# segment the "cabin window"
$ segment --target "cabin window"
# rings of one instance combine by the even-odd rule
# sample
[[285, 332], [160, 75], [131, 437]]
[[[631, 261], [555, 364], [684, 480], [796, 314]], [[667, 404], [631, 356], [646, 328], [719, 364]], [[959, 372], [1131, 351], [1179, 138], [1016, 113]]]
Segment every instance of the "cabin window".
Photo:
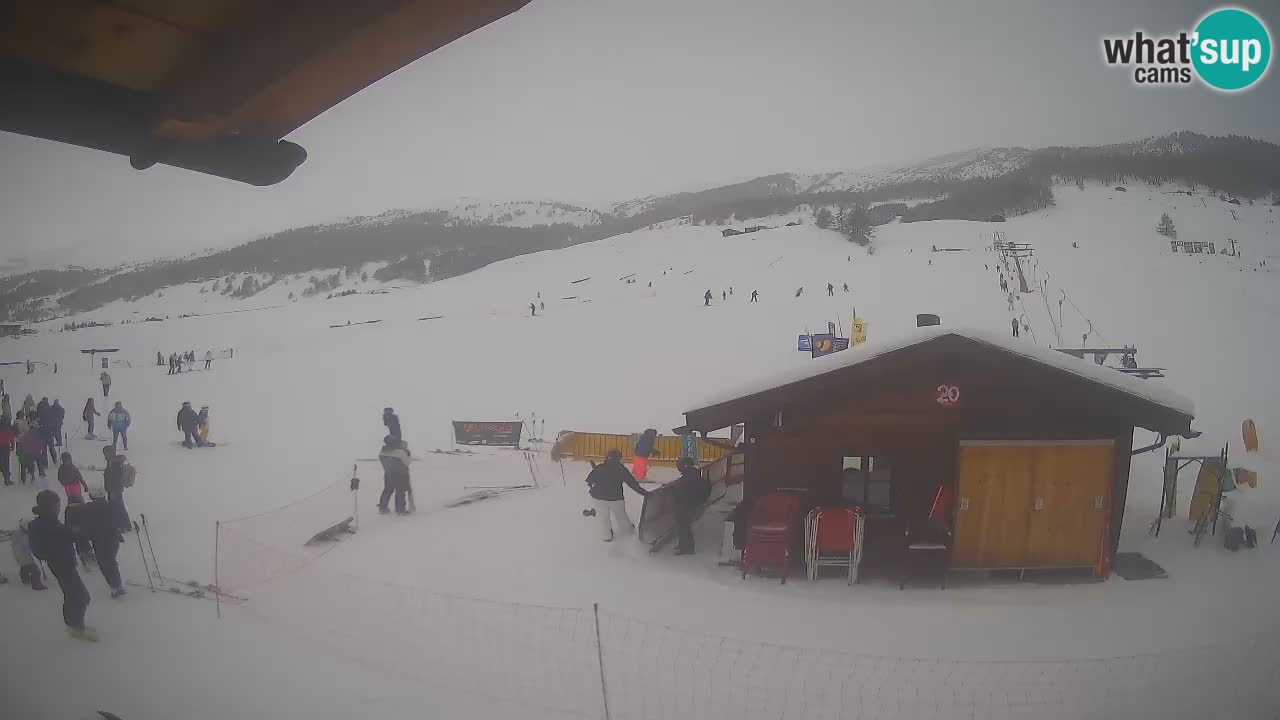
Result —
[[882, 456], [845, 456], [843, 460], [841, 494], [845, 501], [859, 505], [869, 513], [888, 513], [892, 511], [893, 490], [891, 465], [888, 459]]

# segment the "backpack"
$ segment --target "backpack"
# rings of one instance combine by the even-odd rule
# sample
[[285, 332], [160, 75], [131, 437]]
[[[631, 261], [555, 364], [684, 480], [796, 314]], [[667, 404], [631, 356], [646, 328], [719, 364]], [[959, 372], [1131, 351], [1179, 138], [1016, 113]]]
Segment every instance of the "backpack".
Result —
[[137, 474], [135, 467], [126, 462], [122, 465], [121, 480], [122, 486], [125, 488], [132, 488], [135, 483]]

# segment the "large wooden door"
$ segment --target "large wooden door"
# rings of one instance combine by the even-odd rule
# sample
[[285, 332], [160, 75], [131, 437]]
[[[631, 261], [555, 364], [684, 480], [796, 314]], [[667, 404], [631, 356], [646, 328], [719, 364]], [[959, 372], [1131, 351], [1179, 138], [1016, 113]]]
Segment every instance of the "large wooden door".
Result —
[[1109, 440], [1038, 448], [1035, 454], [1032, 487], [1032, 511], [1029, 526], [1027, 567], [1089, 567], [1097, 563], [1105, 528], [1113, 470], [1113, 445]]
[[1066, 441], [1059, 443], [1041, 442], [965, 443], [959, 449], [957, 468], [957, 500], [951, 565], [955, 569], [982, 568], [1088, 567], [1096, 564], [1103, 540], [1113, 477], [1114, 450], [1112, 441]]
[[955, 568], [1005, 568], [1024, 567], [1027, 550], [1031, 481], [1034, 447], [977, 445], [959, 447], [956, 516], [951, 565]]

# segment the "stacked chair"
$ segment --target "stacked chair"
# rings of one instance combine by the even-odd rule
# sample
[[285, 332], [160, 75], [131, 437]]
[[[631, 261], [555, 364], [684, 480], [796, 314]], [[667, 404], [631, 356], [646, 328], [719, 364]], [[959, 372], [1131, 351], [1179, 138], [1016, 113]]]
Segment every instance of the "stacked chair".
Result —
[[805, 523], [805, 560], [810, 582], [817, 579], [819, 567], [848, 567], [848, 584], [857, 583], [858, 570], [863, 554], [865, 530], [865, 514], [859, 507], [817, 507], [808, 513]]
[[791, 565], [792, 546], [799, 517], [799, 498], [794, 495], [776, 493], [760, 497], [752, 509], [748, 523], [747, 541], [743, 551], [741, 566], [742, 577], [745, 578], [750, 570], [757, 570], [766, 565], [780, 567], [781, 582], [785, 584]]

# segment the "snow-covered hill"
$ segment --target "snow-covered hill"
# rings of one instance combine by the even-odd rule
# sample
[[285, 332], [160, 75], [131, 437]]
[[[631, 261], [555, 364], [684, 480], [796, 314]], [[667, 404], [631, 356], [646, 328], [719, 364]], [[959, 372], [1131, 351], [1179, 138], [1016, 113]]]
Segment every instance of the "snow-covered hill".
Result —
[[[214, 521], [269, 511], [349, 477], [352, 465], [377, 453], [382, 407], [395, 407], [413, 452], [418, 516], [369, 517], [376, 465], [358, 465], [366, 484], [361, 532], [274, 584], [288, 602], [225, 609], [221, 627], [205, 602], [151, 595], [139, 589], [118, 604], [103, 599], [101, 579], [91, 575], [91, 619], [104, 634], [100, 646], [82, 654], [63, 645], [56, 599], [9, 586], [0, 624], [13, 652], [0, 667], [11, 689], [5, 700], [22, 717], [73, 715], [88, 707], [113, 707], [132, 720], [185, 710], [184, 667], [219, 681], [187, 716], [350, 715], [375, 694], [393, 693], [395, 712], [422, 702], [443, 716], [549, 716], [568, 693], [553, 681], [556, 655], [531, 665], [481, 652], [497, 641], [460, 600], [439, 618], [420, 605], [420, 591], [481, 599], [517, 619], [521, 643], [545, 627], [527, 619], [533, 605], [555, 608], [546, 637], [575, 637], [560, 621], [595, 603], [639, 629], [671, 626], [679, 636], [708, 632], [711, 648], [751, 641], [865, 659], [867, 688], [887, 682], [897, 663], [914, 663], [922, 688], [943, 688], [963, 674], [950, 661], [1139, 657], [1143, 681], [1116, 698], [1061, 693], [1054, 683], [1081, 676], [1085, 663], [1035, 686], [1063, 704], [1038, 706], [1059, 717], [1098, 707], [1144, 717], [1181, 699], [1161, 673], [1193, 648], [1250, 642], [1274, 627], [1274, 598], [1280, 591], [1280, 557], [1271, 546], [1233, 556], [1214, 543], [1193, 549], [1180, 520], [1157, 539], [1147, 534], [1161, 488], [1158, 452], [1134, 458], [1121, 550], [1142, 551], [1171, 572], [1168, 580], [1053, 586], [983, 584], [906, 594], [887, 584], [745, 582], [715, 562], [719, 528], [704, 523], [695, 558], [652, 557], [629, 546], [594, 542], [581, 518], [583, 466], [541, 464], [549, 487], [465, 508], [443, 508], [467, 486], [529, 483], [531, 470], [520, 456], [433, 457], [428, 450], [448, 446], [449, 421], [539, 417], [551, 438], [560, 429], [623, 433], [678, 425], [697, 399], [812, 360], [795, 350], [796, 334], [860, 316], [868, 322], [869, 345], [913, 333], [916, 313], [939, 313], [944, 324], [1008, 333], [1011, 317], [1029, 324], [1025, 343], [1137, 345], [1140, 364], [1167, 368], [1162, 384], [1194, 399], [1203, 448], [1238, 447], [1241, 418], [1258, 420], [1267, 464], [1278, 457], [1267, 439], [1280, 424], [1280, 387], [1271, 375], [1280, 340], [1273, 330], [1280, 303], [1273, 263], [1280, 250], [1280, 208], [1232, 204], [1169, 187], [1058, 186], [1056, 207], [1000, 223], [937, 221], [880, 226], [872, 254], [809, 222], [786, 228], [787, 215], [759, 221], [771, 229], [725, 239], [717, 226], [669, 225], [501, 261], [462, 276], [421, 286], [358, 284], [384, 293], [280, 302], [305, 276], [243, 301], [191, 284], [131, 303], [116, 302], [78, 318], [116, 324], [64, 333], [48, 322], [37, 336], [0, 340], [0, 358], [59, 364], [59, 373], [0, 367], [9, 394], [60, 397], [74, 419], [98, 378], [81, 349], [112, 347], [113, 396], [133, 412], [129, 454], [141, 477], [127, 497], [133, 513], [146, 514], [167, 576], [210, 580]], [[1036, 249], [1026, 272], [1035, 290], [1019, 296], [1013, 313], [997, 287], [993, 233]], [[215, 449], [190, 451], [174, 444], [173, 415], [186, 400], [210, 405]], [[1280, 511], [1280, 481], [1267, 469], [1237, 516], [1267, 537]], [[209, 371], [170, 376], [153, 364], [157, 352], [235, 348]], [[483, 660], [508, 682], [479, 696], [447, 681], [450, 661]], [[1154, 226], [1168, 212], [1183, 241], [1236, 242], [1235, 256], [1175, 254]], [[128, 661], [146, 690], [63, 680], [94, 677], [103, 652]], [[32, 503], [31, 487], [0, 488], [0, 527], [11, 528]], [[676, 641], [626, 635], [647, 664], [669, 667]], [[242, 666], [250, 656], [283, 668], [271, 691]], [[73, 434], [72, 451], [82, 465], [94, 464], [98, 445]], [[126, 576], [146, 583], [131, 536], [123, 560]], [[629, 694], [617, 717], [643, 716], [644, 701]], [[1193, 700], [1222, 703], [1217, 682], [1190, 694]], [[257, 561], [298, 550], [258, 547]], [[698, 666], [701, 649], [674, 658]], [[170, 653], [200, 647], [179, 665]], [[907, 706], [880, 715], [915, 716]], [[164, 312], [164, 322], [135, 322]], [[0, 569], [13, 575], [7, 552]]]

